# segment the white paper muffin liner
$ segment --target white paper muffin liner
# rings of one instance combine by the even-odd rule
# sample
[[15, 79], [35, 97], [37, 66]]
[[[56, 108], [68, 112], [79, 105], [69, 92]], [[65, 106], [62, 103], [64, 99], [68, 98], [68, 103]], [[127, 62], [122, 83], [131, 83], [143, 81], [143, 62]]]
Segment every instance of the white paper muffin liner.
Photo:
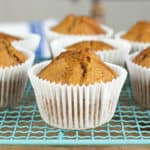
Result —
[[116, 40], [117, 39], [122, 39], [126, 41], [131, 44], [132, 48], [132, 49], [131, 53], [140, 51], [150, 46], [150, 43], [138, 42], [139, 41], [135, 42], [137, 41], [133, 42], [135, 41], [130, 41], [122, 38], [120, 37], [126, 33], [126, 31], [122, 31], [118, 33], [115, 35]]
[[12, 108], [18, 104], [21, 100], [24, 93], [24, 91], [27, 81], [28, 77], [27, 74], [27, 70], [32, 66], [34, 59], [34, 55], [33, 53], [29, 51], [25, 51], [23, 47], [21, 50], [25, 55], [26, 55], [27, 59], [24, 63], [16, 65], [17, 66], [13, 66], [2, 68], [0, 68], [0, 110], [4, 109], [5, 108]]
[[40, 40], [40, 36], [38, 34], [34, 34], [30, 33], [26, 34], [20, 33], [21, 34], [17, 33], [11, 33], [4, 31], [0, 30], [0, 32], [6, 33], [10, 35], [16, 36], [22, 38], [22, 40], [17, 41], [13, 41], [12, 44], [13, 46], [19, 49], [23, 47], [24, 48], [27, 50], [33, 51], [33, 52], [38, 48]]
[[45, 30], [45, 33], [49, 43], [50, 42], [53, 40], [64, 37], [88, 37], [86, 36], [91, 37], [112, 37], [114, 32], [112, 28], [111, 30], [111, 28], [107, 26], [102, 24], [100, 25], [106, 32], [106, 34], [92, 35], [73, 35], [61, 34], [53, 31], [50, 29], [58, 23], [57, 21], [57, 23], [54, 21], [49, 21], [51, 22], [47, 23], [44, 30]]
[[111, 45], [115, 48], [111, 50], [104, 50], [102, 51], [100, 50], [95, 53], [102, 58], [101, 59], [107, 62], [120, 65], [123, 66], [128, 55], [131, 49], [131, 45], [127, 42], [124, 42], [126, 41], [120, 39], [116, 40], [107, 38], [99, 38], [83, 37], [77, 38], [79, 37], [76, 37], [72, 38], [63, 38], [56, 40], [52, 41], [51, 44], [51, 49], [54, 57], [58, 56], [60, 53], [66, 51], [66, 49], [65, 48], [70, 45], [83, 41], [92, 41], [90, 40], [102, 41]]
[[97, 83], [86, 86], [59, 84], [52, 82], [47, 81], [39, 78], [37, 75], [43, 68], [47, 66], [49, 62], [47, 61], [42, 63], [38, 64], [31, 68], [28, 72], [29, 77], [35, 93], [36, 99], [40, 113], [43, 119], [46, 123], [50, 125], [58, 128], [71, 129], [81, 129], [94, 128], [107, 122], [110, 121], [114, 114], [117, 104], [121, 90], [126, 78], [127, 74], [126, 70], [116, 65], [107, 64], [118, 73], [118, 77], [110, 82], [104, 83]]
[[138, 52], [135, 53], [131, 55], [130, 56], [127, 60], [127, 66], [129, 71], [132, 87], [133, 94], [135, 102], [140, 106], [146, 108], [150, 109], [150, 68], [143, 67], [134, 63], [132, 60], [140, 53]]

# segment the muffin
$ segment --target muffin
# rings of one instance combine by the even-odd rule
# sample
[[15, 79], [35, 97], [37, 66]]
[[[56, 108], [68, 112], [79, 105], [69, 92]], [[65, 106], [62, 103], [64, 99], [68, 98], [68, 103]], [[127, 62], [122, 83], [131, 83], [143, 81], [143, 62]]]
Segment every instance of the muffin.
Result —
[[55, 26], [54, 26], [50, 29], [55, 32], [57, 32], [61, 34], [66, 34], [77, 35], [81, 34], [79, 35], [91, 35], [102, 34], [106, 34], [106, 31], [101, 27], [100, 26], [93, 18], [86, 16], [80, 16], [70, 15], [66, 17], [62, 20], [62, 21]]
[[0, 39], [2, 39], [6, 40], [10, 42], [22, 40], [22, 38], [15, 36], [2, 32], [0, 32]]
[[134, 41], [141, 42], [150, 43], [150, 22], [146, 21], [140, 21], [138, 22], [132, 27], [131, 28], [128, 32], [121, 36], [122, 38], [130, 41]]
[[150, 46], [142, 51], [131, 55], [127, 61], [127, 65], [129, 70], [132, 86], [133, 94], [135, 101], [138, 105], [144, 108], [150, 109], [150, 87], [149, 89], [150, 83]]
[[125, 32], [127, 33], [122, 32], [117, 35], [118, 36], [123, 39], [128, 41], [129, 42], [133, 45], [133, 51], [136, 51], [141, 50], [149, 46], [150, 46], [150, 21], [138, 21], [135, 25], [131, 27], [132, 28], [128, 30], [130, 31]]
[[0, 103], [0, 109], [9, 108], [11, 108], [18, 104], [19, 100], [20, 102], [24, 92], [24, 89], [26, 84], [27, 78], [27, 71], [31, 66], [33, 62], [34, 58], [34, 55], [30, 52], [25, 52], [22, 47], [22, 51], [17, 50], [16, 48], [11, 45], [10, 41], [2, 39], [0, 39], [0, 98], [1, 96]]
[[90, 38], [84, 37], [86, 38], [73, 37], [75, 38], [64, 38], [52, 41], [51, 44], [51, 49], [54, 57], [58, 56], [61, 52], [69, 50], [71, 51], [84, 50], [88, 49], [93, 51], [94, 52], [104, 61], [115, 64], [123, 66], [126, 59], [130, 50], [131, 50], [131, 45], [128, 43], [122, 40], [117, 40], [105, 38], [100, 38], [102, 39], [96, 38]]
[[53, 21], [46, 22], [45, 27], [45, 33], [49, 43], [49, 47], [51, 42], [51, 41], [55, 40], [59, 38], [69, 37], [112, 37], [113, 33], [113, 30], [108, 27], [104, 25], [100, 24], [93, 19], [93, 18], [86, 16], [79, 16], [73, 15], [69, 15], [64, 18], [64, 19], [57, 23], [51, 22]]
[[42, 118], [46, 122], [50, 125], [55, 127], [67, 129], [82, 129], [93, 128], [103, 124], [109, 121], [112, 117], [115, 111], [118, 100], [120, 93], [122, 87], [126, 77], [126, 71], [122, 68], [118, 66], [109, 64], [105, 64], [96, 54], [89, 50], [83, 51], [67, 51], [63, 53], [54, 59], [50, 63], [49, 61], [38, 64], [29, 70], [28, 74], [35, 93], [37, 102]]
[[30, 33], [26, 34], [20, 33], [19, 34], [15, 33], [12, 34], [11, 32], [9, 33], [10, 32], [1, 31], [0, 34], [0, 39], [3, 39], [12, 43], [13, 46], [18, 48], [18, 49], [23, 47], [28, 50], [32, 51], [36, 51], [37, 47], [38, 48], [40, 40], [40, 36], [36, 34]]

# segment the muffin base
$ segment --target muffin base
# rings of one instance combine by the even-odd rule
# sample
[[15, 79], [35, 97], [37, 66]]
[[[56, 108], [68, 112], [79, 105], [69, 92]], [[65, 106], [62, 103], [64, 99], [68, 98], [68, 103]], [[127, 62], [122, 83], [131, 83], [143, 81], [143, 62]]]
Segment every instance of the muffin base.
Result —
[[130, 56], [128, 60], [127, 61], [127, 66], [130, 73], [130, 77], [131, 81], [132, 89], [135, 102], [140, 106], [147, 109], [150, 109], [150, 69], [148, 68], [146, 68], [136, 64], [132, 61], [135, 56], [138, 55], [139, 51], [138, 53], [136, 53]]

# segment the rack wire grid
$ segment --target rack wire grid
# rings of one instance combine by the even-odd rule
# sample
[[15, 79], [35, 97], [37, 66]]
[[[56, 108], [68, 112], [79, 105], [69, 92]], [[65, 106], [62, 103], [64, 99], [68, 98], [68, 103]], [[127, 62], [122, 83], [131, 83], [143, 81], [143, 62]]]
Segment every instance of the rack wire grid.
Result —
[[[130, 85], [129, 79], [128, 78], [121, 93], [120, 99], [115, 113], [113, 118], [110, 122], [103, 125], [99, 127], [94, 129], [83, 130], [77, 131], [79, 130], [66, 130], [55, 128], [49, 126], [42, 120], [37, 107], [35, 100], [34, 93], [30, 84], [28, 83], [24, 96], [23, 100], [20, 105], [15, 108], [11, 110], [6, 109], [6, 110], [0, 112], [0, 144], [15, 144], [22, 145], [20, 144], [29, 145], [97, 145], [130, 144], [150, 144], [150, 111], [143, 110], [136, 106], [133, 100]], [[44, 59], [40, 58], [36, 60], [38, 62]]]

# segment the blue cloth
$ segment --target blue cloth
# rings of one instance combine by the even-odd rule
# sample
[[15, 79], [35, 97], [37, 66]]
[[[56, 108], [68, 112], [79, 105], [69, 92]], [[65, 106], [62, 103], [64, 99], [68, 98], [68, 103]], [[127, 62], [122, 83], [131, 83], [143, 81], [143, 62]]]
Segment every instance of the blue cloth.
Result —
[[44, 41], [46, 41], [46, 39], [43, 28], [43, 23], [41, 22], [34, 22], [30, 23], [29, 27], [30, 25], [30, 31], [33, 33], [39, 34], [41, 38], [39, 46], [36, 51], [36, 56], [44, 56]]

